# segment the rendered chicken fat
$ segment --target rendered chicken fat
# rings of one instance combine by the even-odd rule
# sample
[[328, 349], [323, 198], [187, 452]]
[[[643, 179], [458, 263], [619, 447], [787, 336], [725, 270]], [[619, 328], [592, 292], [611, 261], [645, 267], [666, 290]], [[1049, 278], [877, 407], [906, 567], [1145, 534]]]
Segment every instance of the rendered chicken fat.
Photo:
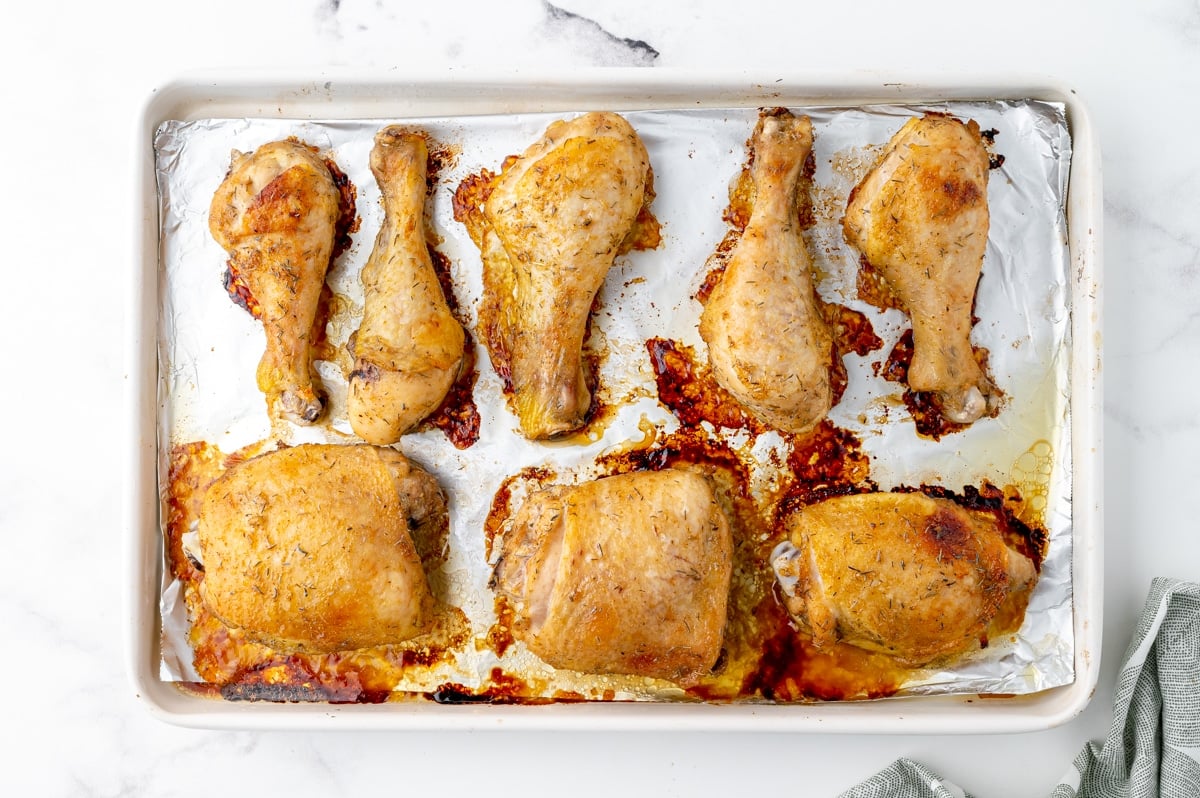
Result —
[[514, 635], [553, 667], [596, 673], [620, 673], [668, 679], [687, 685], [711, 670], [721, 652], [732, 567], [732, 541], [728, 521], [704, 475], [675, 469], [658, 472], [638, 472], [601, 479], [573, 487], [553, 487], [531, 495], [509, 521], [496, 574], [497, 589], [511, 602], [515, 611]]
[[835, 497], [800, 509], [786, 521], [790, 540], [777, 548], [772, 561], [790, 613], [809, 630], [816, 645], [825, 647], [839, 640], [865, 649], [887, 653], [908, 666], [919, 666], [958, 655], [977, 647], [1007, 602], [1019, 603], [1019, 618], [1037, 577], [1032, 561], [1008, 546], [994, 518], [962, 508], [948, 499], [933, 498], [920, 493], [874, 493]]
[[304, 445], [259, 456], [229, 469], [207, 489], [200, 514], [198, 536], [204, 567], [201, 595], [211, 610], [229, 626], [243, 630], [248, 637], [282, 651], [322, 652], [369, 647], [404, 640], [424, 632], [433, 601], [413, 538], [448, 523], [445, 498], [435, 479], [392, 449], [367, 446]]

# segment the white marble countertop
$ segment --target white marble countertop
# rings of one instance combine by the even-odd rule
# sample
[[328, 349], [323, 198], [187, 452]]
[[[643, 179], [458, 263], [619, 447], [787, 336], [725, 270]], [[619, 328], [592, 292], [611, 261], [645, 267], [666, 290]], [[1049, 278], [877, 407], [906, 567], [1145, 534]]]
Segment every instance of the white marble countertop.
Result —
[[[1200, 579], [1200, 541], [1190, 509], [1200, 441], [1194, 398], [1200, 387], [1200, 154], [1200, 2], [1193, 0], [1066, 2], [1026, 0], [984, 5], [936, 0], [805, 4], [761, 1], [652, 3], [645, 0], [407, 4], [360, 0], [100, 4], [18, 3], [5, 10], [0, 32], [5, 108], [0, 134], [8, 158], [2, 203], [8, 255], [0, 318], [8, 342], [0, 409], [11, 422], [0, 462], [0, 635], [5, 693], [0, 795], [337, 795], [371, 791], [613, 795], [735, 795], [769, 792], [829, 797], [903, 755], [919, 759], [980, 796], [1044, 795], [1087, 741], [1106, 734], [1115, 672], [1152, 576]], [[553, 69], [596, 65], [746, 69], [1051, 75], [1076, 89], [1090, 107], [1103, 151], [1105, 296], [1105, 592], [1103, 664], [1095, 699], [1077, 719], [1050, 731], [1007, 736], [852, 736], [763, 734], [289, 733], [196, 731], [161, 724], [140, 705], [127, 677], [123, 646], [123, 485], [126, 318], [134, 238], [133, 170], [139, 109], [154, 87], [190, 69], [367, 66], [391, 75], [453, 67]]]

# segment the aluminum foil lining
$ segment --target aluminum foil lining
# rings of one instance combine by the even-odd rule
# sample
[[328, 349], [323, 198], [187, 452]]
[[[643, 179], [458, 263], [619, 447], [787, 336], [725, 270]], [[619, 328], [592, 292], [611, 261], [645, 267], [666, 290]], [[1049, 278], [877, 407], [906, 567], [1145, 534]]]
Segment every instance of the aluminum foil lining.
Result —
[[[1042, 504], [1050, 546], [1020, 633], [948, 668], [906, 683], [901, 693], [1030, 693], [1073, 682], [1070, 390], [1070, 293], [1065, 202], [1071, 147], [1063, 105], [1033, 101], [984, 101], [921, 106], [794, 107], [814, 122], [814, 227], [805, 233], [824, 299], [866, 312], [885, 348], [864, 358], [848, 355], [849, 386], [830, 419], [860, 437], [879, 486], [1012, 484]], [[258, 119], [212, 119], [163, 123], [154, 141], [160, 202], [159, 452], [175, 443], [204, 440], [228, 452], [264, 439], [272, 432], [254, 374], [263, 349], [261, 325], [229, 300], [221, 282], [227, 256], [208, 233], [208, 206], [228, 167], [231, 150], [251, 151], [269, 141], [294, 136], [329, 153], [357, 188], [361, 227], [350, 250], [333, 265], [326, 281], [350, 306], [330, 321], [329, 338], [339, 347], [359, 324], [362, 296], [358, 275], [383, 218], [378, 189], [368, 167], [374, 133], [389, 123], [418, 126], [459, 155], [442, 173], [433, 202], [432, 225], [442, 241], [438, 249], [454, 263], [454, 287], [463, 313], [472, 327], [482, 288], [479, 253], [452, 214], [451, 195], [462, 178], [523, 151], [559, 113], [465, 117], [321, 121]], [[479, 374], [474, 395], [482, 420], [478, 444], [459, 452], [437, 430], [407, 436], [396, 446], [435, 473], [449, 496], [452, 525], [444, 578], [480, 638], [496, 620], [481, 529], [494, 494], [505, 478], [528, 466], [549, 466], [567, 481], [586, 472], [597, 455], [628, 440], [642, 440], [647, 421], [668, 433], [679, 423], [658, 400], [644, 342], [651, 337], [672, 338], [706, 353], [697, 329], [700, 306], [693, 297], [705, 275], [705, 262], [729, 228], [722, 218], [729, 182], [741, 170], [758, 111], [752, 108], [639, 111], [625, 114], [645, 142], [653, 165], [657, 196], [651, 208], [663, 225], [661, 247], [621, 257], [607, 278], [594, 328], [607, 344], [599, 386], [605, 403], [620, 408], [597, 441], [573, 445], [534, 443], [521, 437], [482, 346], [476, 351]], [[848, 194], [905, 119], [929, 111], [946, 112], [996, 131], [994, 150], [1005, 158], [989, 177], [991, 229], [977, 301], [973, 342], [990, 350], [991, 373], [1008, 398], [1001, 415], [936, 441], [920, 438], [896, 397], [902, 387], [879, 378], [870, 365], [884, 358], [909, 323], [900, 311], [880, 311], [856, 299], [857, 254], [843, 240], [839, 223]], [[164, 627], [161, 679], [195, 681], [181, 591], [166, 569], [160, 604]], [[290, 442], [346, 442], [345, 380], [334, 364], [317, 363], [331, 407], [325, 427], [293, 428]], [[498, 660], [486, 648], [470, 646], [438, 678], [478, 686]], [[548, 689], [577, 689], [517, 645], [499, 662], [508, 672], [537, 672]], [[670, 698], [619, 678], [603, 680], [619, 697]], [[160, 485], [167, 481], [165, 454], [160, 457]]]

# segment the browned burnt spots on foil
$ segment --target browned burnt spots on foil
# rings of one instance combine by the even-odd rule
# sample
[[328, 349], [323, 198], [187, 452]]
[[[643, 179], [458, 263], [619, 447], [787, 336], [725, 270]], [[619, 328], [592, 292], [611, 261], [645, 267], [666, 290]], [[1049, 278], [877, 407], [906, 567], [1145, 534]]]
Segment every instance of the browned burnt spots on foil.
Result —
[[474, 342], [468, 331], [465, 336], [465, 351], [459, 375], [440, 407], [425, 420], [424, 424], [441, 430], [454, 447], [461, 450], [469, 448], [477, 442], [480, 435], [481, 417], [474, 399], [473, 392], [478, 375], [478, 369], [475, 361]]
[[826, 419], [811, 431], [803, 435], [790, 437], [790, 450], [787, 461], [787, 480], [781, 490], [774, 509], [775, 537], [780, 541], [787, 536], [784, 526], [788, 515], [797, 508], [835, 496], [866, 492], [877, 489], [870, 477], [870, 460], [857, 436]]
[[995, 128], [980, 131], [980, 136], [983, 142], [988, 155], [989, 163], [989, 169], [994, 170], [999, 169], [1004, 163], [1006, 159], [1005, 156], [994, 151], [996, 137], [999, 135], [1000, 131]]
[[[914, 350], [913, 332], [909, 328], [901, 336], [878, 372], [886, 380], [904, 385], [902, 399], [914, 422], [918, 434], [939, 441], [943, 436], [967, 430], [972, 425], [956, 423], [944, 417], [939, 406], [936, 393], [915, 391], [908, 386], [908, 373]], [[993, 385], [992, 392], [996, 402], [989, 402], [987, 417], [997, 417], [1002, 406], [1004, 394], [991, 380], [988, 366], [989, 352], [986, 348], [973, 346], [973, 356], [986, 377]]]
[[299, 701], [327, 701], [333, 703], [376, 703], [388, 699], [409, 669], [430, 667], [453, 659], [450, 651], [463, 645], [467, 637], [467, 626], [459, 611], [439, 605], [432, 626], [427, 634], [401, 644], [322, 654], [288, 654], [247, 640], [239, 630], [228, 628], [208, 612], [201, 601], [191, 593], [188, 604], [194, 627], [190, 638], [195, 648], [195, 666], [202, 677], [220, 687], [221, 696], [233, 700]]
[[311, 670], [307, 663], [297, 657], [290, 657], [280, 662], [266, 663], [243, 671], [237, 679], [221, 686], [219, 691], [222, 698], [232, 701], [264, 701], [278, 703], [322, 702], [335, 703], [384, 703], [390, 695], [390, 690], [366, 688], [355, 673], [341, 674], [331, 677], [322, 678]]
[[441, 430], [455, 447], [461, 450], [469, 448], [479, 440], [481, 419], [473, 393], [478, 376], [478, 370], [475, 358], [475, 346], [469, 325], [462, 314], [454, 291], [450, 259], [438, 251], [430, 243], [428, 250], [448, 306], [464, 330], [464, 353], [458, 376], [441, 405], [422, 424]]
[[848, 383], [848, 375], [843, 356], [852, 353], [862, 357], [882, 347], [883, 341], [874, 331], [872, 324], [865, 314], [840, 304], [832, 303], [821, 303], [824, 317], [833, 334], [833, 344], [830, 363], [831, 385], [831, 403], [834, 407], [840, 402]]
[[426, 134], [422, 133], [426, 141], [427, 149], [427, 196], [432, 197], [445, 171], [454, 167], [460, 154], [460, 146], [452, 144], [444, 144], [435, 140]]
[[352, 235], [360, 229], [361, 221], [356, 212], [357, 188], [331, 157], [324, 157], [323, 160], [339, 192], [339, 214], [335, 224], [334, 244], [330, 261], [335, 260], [352, 245]]
[[665, 406], [686, 426], [695, 426], [706, 421], [718, 427], [745, 429], [756, 436], [768, 428], [745, 411], [737, 400], [717, 384], [708, 366], [699, 362], [692, 348], [674, 340], [652, 337], [646, 343], [655, 375], [659, 400]]
[[902, 303], [882, 274], [872, 266], [865, 256], [859, 255], [859, 268], [856, 279], [858, 298], [863, 301], [882, 310], [895, 309], [904, 312], [904, 308]]
[[[493, 668], [487, 683], [479, 688], [470, 688], [457, 683], [445, 683], [426, 695], [428, 699], [440, 704], [484, 704], [493, 705], [516, 704], [529, 705], [559, 703], [576, 703], [588, 700], [581, 694], [570, 691], [558, 691], [549, 696], [542, 695], [537, 689], [520, 678], [504, 672], [499, 668]], [[613, 700], [610, 695], [606, 700]]]
[[824, 308], [826, 319], [834, 334], [835, 344], [840, 354], [853, 353], [862, 357], [883, 347], [883, 340], [876, 334], [868, 317], [863, 313], [840, 304], [825, 304]]
[[760, 643], [761, 656], [755, 669], [748, 673], [740, 691], [743, 696], [783, 703], [874, 699], [894, 695], [911, 673], [898, 666], [891, 658], [839, 643], [818, 648], [808, 635], [795, 629], [778, 599], [760, 605], [757, 621], [762, 629], [770, 631]]
[[702, 430], [690, 427], [682, 427], [676, 431], [661, 437], [648, 447], [634, 447], [600, 455], [595, 462], [602, 473], [608, 476], [639, 471], [659, 471], [667, 468], [680, 467], [697, 468], [713, 478], [733, 501], [752, 501], [747, 468], [740, 456], [725, 443], [708, 435]]

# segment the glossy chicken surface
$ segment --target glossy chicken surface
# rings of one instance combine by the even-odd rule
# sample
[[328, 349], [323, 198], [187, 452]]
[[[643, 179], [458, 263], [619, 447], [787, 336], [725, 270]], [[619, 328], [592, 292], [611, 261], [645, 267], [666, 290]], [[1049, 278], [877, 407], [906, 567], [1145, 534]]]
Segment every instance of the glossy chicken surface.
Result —
[[1014, 601], [1020, 618], [1037, 577], [1032, 561], [1008, 546], [993, 516], [964, 509], [952, 501], [914, 493], [872, 493], [831, 498], [797, 511], [787, 522], [791, 551], [777, 550], [774, 564], [790, 614], [809, 630], [818, 647], [839, 641], [891, 655], [906, 665], [920, 666], [977, 648], [995, 618], [1014, 615], [1001, 610]]
[[751, 139], [754, 198], [750, 218], [702, 312], [699, 330], [707, 344], [713, 373], [720, 385], [760, 420], [780, 430], [797, 433], [809, 430], [827, 415], [833, 400], [830, 370], [835, 355], [832, 336], [815, 293], [810, 262], [801, 233], [797, 205], [800, 178], [814, 139], [808, 117], [794, 117], [783, 109], [761, 117]]
[[306, 425], [316, 421], [323, 409], [323, 397], [313, 385], [311, 335], [325, 274], [333, 254], [341, 195], [327, 166], [317, 154], [303, 144], [289, 140], [265, 144], [250, 155], [234, 151], [230, 171], [212, 198], [209, 223], [211, 234], [229, 254], [229, 284], [245, 288], [247, 307], [264, 325], [266, 348], [257, 370], [257, 385], [266, 398], [270, 415]]
[[706, 477], [691, 471], [667, 470], [619, 475], [571, 487], [552, 487], [530, 496], [510, 520], [496, 574], [497, 589], [510, 600], [515, 611], [514, 635], [553, 667], [596, 673], [620, 673], [669, 679], [686, 685], [710, 671], [722, 647], [732, 565], [732, 543], [728, 522]]
[[987, 192], [989, 159], [975, 121], [965, 124], [949, 116], [931, 115], [908, 121], [889, 142], [879, 162], [851, 193], [843, 224], [847, 241], [857, 248], [886, 281], [913, 322], [914, 352], [907, 379], [912, 390], [933, 392], [943, 415], [956, 423], [972, 423], [987, 412], [995, 390], [976, 360], [970, 341], [973, 304], [983, 262], [989, 227]]
[[640, 219], [653, 196], [651, 167], [646, 149], [634, 129], [621, 116], [610, 113], [589, 113], [570, 120], [551, 123], [542, 138], [504, 168], [481, 207], [469, 209], [464, 220], [483, 257], [484, 294], [479, 313], [482, 335], [493, 365], [511, 391], [510, 404], [526, 437], [541, 440], [570, 432], [584, 425], [592, 400], [582, 350], [591, 305], [616, 257], [629, 250], [640, 233]]
[[377, 133], [369, 164], [381, 190], [385, 218], [361, 277], [364, 293], [363, 320], [352, 345], [355, 362], [349, 381], [348, 416], [354, 432], [370, 444], [392, 444], [440, 405], [457, 377], [464, 357], [465, 332], [450, 311], [427, 248], [424, 221], [428, 151], [424, 137], [391, 126]]
[[240, 463], [223, 474], [205, 491], [197, 533], [204, 571], [201, 594], [206, 604], [226, 625], [244, 630], [250, 638], [282, 651], [326, 652], [367, 647], [402, 641], [425, 631], [433, 601], [414, 539], [432, 535], [448, 523], [445, 497], [434, 478], [390, 447], [313, 445], [278, 450]]

